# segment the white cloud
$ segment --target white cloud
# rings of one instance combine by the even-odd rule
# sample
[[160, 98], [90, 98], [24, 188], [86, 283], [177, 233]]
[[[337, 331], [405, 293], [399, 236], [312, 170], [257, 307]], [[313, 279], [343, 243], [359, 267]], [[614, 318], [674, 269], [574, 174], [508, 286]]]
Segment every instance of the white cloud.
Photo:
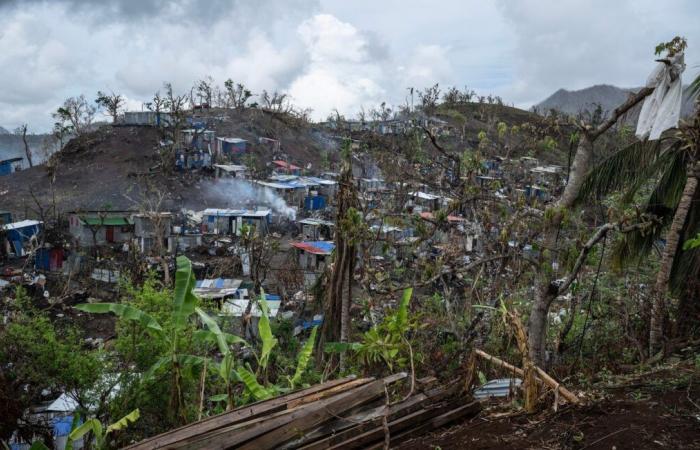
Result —
[[441, 2], [385, 0], [356, 0], [348, 3], [331, 0], [207, 0], [135, 0], [99, 3], [88, 0], [0, 0], [0, 125], [10, 129], [26, 121], [35, 129], [50, 129], [52, 111], [67, 97], [83, 93], [90, 98], [100, 89], [122, 93], [136, 106], [169, 80], [178, 91], [185, 92], [200, 78], [210, 74], [219, 84], [229, 77], [248, 86], [255, 92], [276, 90], [289, 93], [299, 106], [313, 108], [315, 118], [323, 118], [336, 108], [348, 116], [382, 102], [403, 103], [409, 85], [419, 89], [433, 84], [467, 86], [483, 93], [493, 93], [524, 107], [540, 101], [560, 87], [576, 89], [600, 82], [628, 86], [640, 85], [653, 65], [653, 45], [681, 33], [689, 39], [688, 78], [696, 73], [700, 58], [700, 28], [696, 26], [700, 3], [693, 0], [622, 0], [618, 1], [532, 0], [511, 1], [445, 0]]
[[686, 60], [698, 63], [700, 32], [697, 21], [700, 3], [679, 0], [660, 2], [649, 0], [622, 0], [613, 2], [606, 0], [593, 0], [585, 2], [566, 0], [546, 2], [539, 0], [526, 0], [515, 2], [499, 0], [500, 10], [515, 32], [516, 49], [513, 55], [514, 82], [504, 92], [506, 98], [527, 106], [542, 100], [559, 88], [576, 89], [602, 83], [628, 87], [641, 86], [654, 65], [654, 48], [657, 43], [670, 40], [676, 35], [684, 35], [690, 40]]
[[380, 103], [384, 98], [386, 93], [381, 86], [385, 76], [383, 62], [375, 60], [371, 52], [372, 45], [366, 36], [349, 23], [342, 22], [333, 16], [325, 14], [319, 14], [302, 23], [298, 28], [298, 32], [310, 58], [310, 62], [304, 72], [290, 86], [289, 93], [300, 106], [313, 109], [314, 118], [323, 119], [335, 108], [344, 114], [351, 115], [357, 112], [363, 105]]

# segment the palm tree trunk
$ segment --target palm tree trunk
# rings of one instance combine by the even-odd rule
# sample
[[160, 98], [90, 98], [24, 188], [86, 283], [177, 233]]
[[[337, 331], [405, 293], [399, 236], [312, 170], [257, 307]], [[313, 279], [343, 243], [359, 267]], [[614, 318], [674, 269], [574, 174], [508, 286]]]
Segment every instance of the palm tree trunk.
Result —
[[660, 348], [663, 335], [663, 320], [665, 309], [665, 298], [675, 257], [679, 247], [682, 230], [686, 221], [698, 183], [698, 174], [700, 170], [700, 161], [695, 163], [689, 168], [685, 187], [666, 238], [666, 243], [662, 254], [661, 263], [656, 281], [650, 323], [649, 347], [650, 356]]

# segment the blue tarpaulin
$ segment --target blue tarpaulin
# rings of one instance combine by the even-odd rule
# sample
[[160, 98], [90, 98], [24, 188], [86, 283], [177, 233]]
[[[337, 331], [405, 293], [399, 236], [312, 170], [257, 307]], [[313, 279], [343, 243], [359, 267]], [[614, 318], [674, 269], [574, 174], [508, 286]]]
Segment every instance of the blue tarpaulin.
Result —
[[305, 210], [320, 210], [325, 208], [326, 204], [325, 197], [321, 196], [307, 196], [305, 199]]

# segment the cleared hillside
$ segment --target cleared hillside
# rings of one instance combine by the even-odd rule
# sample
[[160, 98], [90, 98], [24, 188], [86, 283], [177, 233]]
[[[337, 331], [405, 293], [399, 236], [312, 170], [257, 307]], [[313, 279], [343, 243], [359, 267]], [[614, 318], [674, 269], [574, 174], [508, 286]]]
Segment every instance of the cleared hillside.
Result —
[[[99, 209], [140, 209], [144, 193], [159, 191], [164, 194], [163, 208], [175, 210], [185, 207], [196, 208], [218, 205], [209, 196], [200, 174], [163, 171], [159, 165], [158, 144], [162, 136], [156, 128], [141, 126], [113, 126], [106, 125], [80, 139], [73, 139], [60, 151], [55, 154], [50, 165], [43, 164], [0, 178], [0, 208], [15, 212], [19, 218], [38, 216], [40, 208], [47, 209], [55, 203], [59, 211]], [[251, 141], [251, 150], [264, 166], [277, 154], [269, 146], [258, 144], [257, 137], [277, 138], [281, 143], [281, 151], [291, 162], [315, 165], [320, 163], [322, 152], [332, 150], [322, 132], [314, 131], [308, 125], [282, 116], [274, 117], [259, 111], [247, 110], [224, 116], [212, 110], [205, 115], [217, 116], [221, 119], [211, 122], [218, 135], [243, 138]]]

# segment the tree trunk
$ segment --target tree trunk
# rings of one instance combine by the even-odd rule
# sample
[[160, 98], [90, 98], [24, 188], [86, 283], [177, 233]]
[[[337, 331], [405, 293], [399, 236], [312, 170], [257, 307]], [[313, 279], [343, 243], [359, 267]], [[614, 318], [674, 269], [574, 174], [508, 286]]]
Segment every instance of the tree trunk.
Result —
[[535, 295], [528, 323], [528, 335], [530, 356], [536, 366], [545, 367], [545, 352], [547, 321], [547, 314], [552, 303], [559, 294], [558, 289], [552, 283], [551, 267], [553, 263], [557, 262], [558, 242], [559, 229], [563, 219], [563, 210], [572, 208], [589, 169], [593, 151], [593, 144], [588, 135], [583, 133], [576, 152], [569, 176], [569, 181], [560, 199], [552, 206], [549, 221], [545, 213], [544, 250], [550, 252], [550, 258], [544, 258], [541, 263], [539, 279], [536, 286]]
[[31, 150], [28, 144], [26, 136], [27, 134], [27, 127], [25, 124], [22, 129], [22, 138], [25, 149], [25, 152], [28, 163], [31, 169], [33, 167], [33, 163]]
[[675, 212], [674, 217], [666, 237], [666, 243], [662, 254], [660, 266], [656, 281], [650, 322], [649, 349], [651, 355], [660, 349], [663, 336], [663, 321], [665, 309], [665, 298], [675, 257], [679, 247], [681, 234], [689, 212], [698, 184], [698, 172], [700, 172], [700, 161], [690, 167], [682, 196]]
[[537, 283], [531, 312], [528, 323], [528, 329], [529, 351], [534, 364], [540, 367], [545, 367], [545, 352], [547, 321], [547, 314], [552, 303], [562, 292], [551, 283], [556, 277], [551, 275], [552, 263], [557, 262], [559, 229], [563, 220], [563, 211], [572, 209], [589, 170], [593, 154], [593, 145], [595, 140], [615, 124], [619, 118], [653, 92], [652, 88], [644, 87], [613, 111], [610, 118], [593, 130], [587, 129], [582, 132], [573, 162], [569, 172], [568, 181], [561, 197], [556, 203], [548, 208], [549, 214], [545, 213], [545, 218], [543, 246], [544, 251], [550, 252], [549, 258], [542, 258], [539, 269], [540, 273]]

